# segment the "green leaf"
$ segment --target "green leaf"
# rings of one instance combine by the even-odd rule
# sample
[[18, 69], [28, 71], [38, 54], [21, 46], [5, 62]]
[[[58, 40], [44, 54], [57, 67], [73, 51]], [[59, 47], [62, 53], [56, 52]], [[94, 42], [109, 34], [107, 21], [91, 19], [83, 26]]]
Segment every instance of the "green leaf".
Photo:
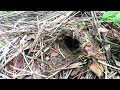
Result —
[[87, 59], [91, 59], [91, 57], [92, 56], [88, 55], [84, 57]]
[[83, 23], [80, 21], [78, 23], [77, 21], [77, 26], [79, 29], [84, 27]]
[[109, 17], [108, 19], [114, 22], [115, 21], [115, 17]]
[[115, 17], [115, 21], [114, 22], [116, 23], [120, 23], [120, 12], [118, 13], [117, 13]]
[[102, 19], [113, 19], [111, 18], [115, 17], [115, 15], [119, 12], [120, 12], [120, 11], [106, 11], [108, 12], [106, 12], [102, 15]]
[[1, 39], [0, 41], [0, 45], [4, 45], [5, 44]]
[[8, 14], [14, 12], [12, 11], [0, 11], [0, 15]]

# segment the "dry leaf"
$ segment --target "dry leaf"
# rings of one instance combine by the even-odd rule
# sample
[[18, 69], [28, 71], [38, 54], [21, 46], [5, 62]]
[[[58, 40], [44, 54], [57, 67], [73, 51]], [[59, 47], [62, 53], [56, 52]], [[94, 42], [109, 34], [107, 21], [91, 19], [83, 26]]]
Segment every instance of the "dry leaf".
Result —
[[24, 65], [24, 60], [22, 56], [23, 55], [19, 55], [17, 60], [13, 60], [13, 64], [14, 63], [16, 68], [19, 68]]
[[52, 48], [51, 53], [51, 57], [56, 56], [58, 56], [58, 53], [54, 50]]
[[0, 32], [0, 38], [3, 39], [8, 39], [8, 37], [6, 33], [1, 31]]
[[74, 69], [70, 75], [73, 76], [77, 75], [80, 71], [80, 70], [81, 69], [78, 68]]
[[92, 44], [89, 43], [85, 48], [85, 50], [88, 54], [92, 56], [96, 55], [96, 52], [93, 47]]
[[36, 35], [35, 37], [35, 34], [29, 34], [26, 39], [28, 41], [34, 39], [35, 39]]
[[98, 27], [98, 31], [101, 32], [105, 33], [105, 37], [106, 37], [119, 40], [120, 42], [120, 37], [118, 36], [120, 36], [119, 32], [116, 31], [118, 30], [109, 30], [105, 28], [100, 27], [99, 29]]
[[98, 21], [94, 19], [94, 25], [97, 26], [98, 25]]
[[115, 38], [114, 37], [114, 32], [111, 30], [109, 30], [105, 28], [100, 27], [99, 29], [98, 27], [98, 31], [101, 32], [105, 33], [105, 37]]
[[92, 57], [98, 60], [106, 60], [106, 57], [104, 55], [100, 54], [97, 53], [95, 56]]
[[13, 61], [8, 64], [7, 67], [8, 70], [14, 70], [13, 67], [10, 66], [13, 66], [17, 68], [19, 68], [24, 65], [24, 60], [22, 56], [23, 55], [19, 55], [18, 57], [13, 59]]
[[39, 66], [37, 62], [34, 62], [32, 67], [32, 71], [35, 73], [37, 73], [37, 74], [41, 72], [39, 68]]
[[104, 11], [96, 11], [96, 13], [102, 14], [106, 12]]
[[[7, 68], [7, 70], [12, 70], [13, 71], [14, 70], [13, 67], [10, 66], [14, 66], [13, 63], [9, 62], [11, 63], [8, 63]], [[11, 74], [10, 73], [10, 75], [11, 75]]]
[[114, 34], [113, 31], [109, 30], [106, 35], [106, 37], [114, 38]]
[[89, 67], [91, 71], [95, 73], [98, 77], [102, 76], [102, 70], [94, 63], [92, 63]]
[[96, 51], [94, 46], [90, 43], [87, 45], [86, 44], [85, 51], [94, 58], [98, 60], [106, 60], [105, 56], [101, 54], [98, 50]]
[[[39, 63], [36, 61], [32, 63], [31, 68], [32, 70], [35, 74], [34, 76], [36, 79], [42, 79], [43, 77], [48, 77], [42, 74], [42, 72], [41, 71], [43, 71], [40, 69]], [[41, 74], [41, 76], [39, 74]], [[37, 75], [38, 74], [38, 75]], [[41, 77], [42, 76], [42, 77]]]
[[53, 30], [53, 25], [49, 25], [49, 23], [45, 28], [44, 30], [48, 32], [51, 32], [52, 28]]
[[47, 56], [45, 58], [47, 61], [51, 59], [49, 58], [51, 57]]
[[99, 33], [100, 32], [107, 33], [109, 30], [105, 28], [99, 27], [101, 28], [98, 28]]
[[120, 41], [120, 34], [117, 30], [113, 30], [114, 34], [113, 36], [118, 40]]

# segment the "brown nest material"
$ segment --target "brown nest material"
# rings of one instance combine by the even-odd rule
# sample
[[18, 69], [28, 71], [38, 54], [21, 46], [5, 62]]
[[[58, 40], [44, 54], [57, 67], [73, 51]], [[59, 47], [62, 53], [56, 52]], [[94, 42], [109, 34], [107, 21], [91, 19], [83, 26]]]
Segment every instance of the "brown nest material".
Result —
[[[19, 11], [21, 12], [16, 11], [2, 16], [0, 16], [0, 36], [2, 41], [4, 41], [4, 45], [0, 46], [0, 78], [15, 79], [69, 79], [75, 79], [73, 78], [82, 79], [92, 79], [99, 78], [104, 75], [102, 75], [103, 71], [100, 69], [95, 69], [99, 67], [98, 66], [103, 69], [105, 66], [102, 64], [98, 63], [97, 59], [105, 59], [103, 54], [102, 54], [97, 50], [100, 50], [100, 46], [101, 44], [99, 40], [99, 35], [96, 29], [91, 22], [94, 18], [88, 17], [89, 15], [90, 17], [90, 12], [85, 11], [80, 13], [80, 10], [79, 12], [71, 11]], [[87, 51], [90, 46], [94, 47], [94, 51], [95, 55], [92, 54], [88, 52]], [[85, 14], [88, 14], [87, 18], [86, 18]]]

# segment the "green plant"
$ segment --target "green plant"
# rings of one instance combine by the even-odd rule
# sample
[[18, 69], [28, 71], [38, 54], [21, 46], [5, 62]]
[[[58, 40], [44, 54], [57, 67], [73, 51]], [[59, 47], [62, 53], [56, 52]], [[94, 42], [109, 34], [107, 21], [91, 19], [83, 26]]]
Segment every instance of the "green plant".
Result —
[[[0, 42], [0, 46], [4, 45], [5, 44], [1, 39]], [[0, 35], [4, 32], [0, 31]]]
[[89, 55], [83, 56], [87, 59], [91, 59], [91, 56]]
[[80, 29], [84, 27], [83, 23], [80, 21], [79, 20], [76, 24], [78, 29]]
[[107, 20], [108, 20], [112, 21], [115, 26], [116, 24], [120, 23], [120, 11], [108, 11], [106, 12], [101, 16], [102, 20], [102, 21]]
[[10, 12], [14, 12], [12, 11], [0, 11], [0, 15], [12, 13]]
[[5, 44], [1, 39], [0, 42], [0, 46], [4, 45]]

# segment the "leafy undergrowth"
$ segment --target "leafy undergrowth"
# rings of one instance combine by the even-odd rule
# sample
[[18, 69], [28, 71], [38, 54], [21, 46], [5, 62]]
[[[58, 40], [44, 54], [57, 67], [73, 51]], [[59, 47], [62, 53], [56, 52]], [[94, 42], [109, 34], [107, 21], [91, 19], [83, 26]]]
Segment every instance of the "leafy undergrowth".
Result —
[[1, 11], [0, 20], [0, 78], [3, 79], [120, 79], [120, 31], [119, 21], [120, 11], [11, 11], [9, 12]]

